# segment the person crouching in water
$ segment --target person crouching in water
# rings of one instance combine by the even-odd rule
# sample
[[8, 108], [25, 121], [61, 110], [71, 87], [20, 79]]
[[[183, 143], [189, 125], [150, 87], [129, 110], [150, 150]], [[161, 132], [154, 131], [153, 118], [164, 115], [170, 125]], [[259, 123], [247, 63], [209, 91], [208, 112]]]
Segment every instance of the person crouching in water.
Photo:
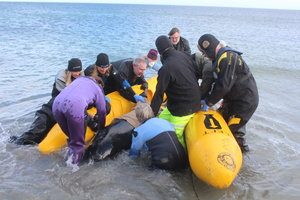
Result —
[[132, 139], [131, 147], [129, 153], [130, 158], [135, 158], [140, 155], [140, 151], [144, 148], [150, 152], [151, 157], [152, 167], [156, 167], [161, 169], [170, 170], [179, 170], [187, 168], [188, 164], [188, 159], [187, 154], [184, 147], [180, 142], [176, 134], [175, 129], [173, 124], [168, 121], [164, 119], [155, 117], [148, 120], [144, 123], [138, 127], [134, 129]]
[[98, 122], [98, 128], [101, 128], [105, 126], [106, 116], [106, 107], [105, 96], [102, 87], [95, 81], [94, 72], [92, 76], [80, 77], [75, 80], [67, 87], [55, 98], [52, 109], [54, 117], [64, 133], [68, 136], [68, 161], [71, 156], [71, 164], [79, 164], [83, 157], [84, 153], [85, 137], [86, 125], [85, 120], [87, 116], [86, 112], [88, 108], [93, 104], [96, 108], [97, 112], [93, 120]]

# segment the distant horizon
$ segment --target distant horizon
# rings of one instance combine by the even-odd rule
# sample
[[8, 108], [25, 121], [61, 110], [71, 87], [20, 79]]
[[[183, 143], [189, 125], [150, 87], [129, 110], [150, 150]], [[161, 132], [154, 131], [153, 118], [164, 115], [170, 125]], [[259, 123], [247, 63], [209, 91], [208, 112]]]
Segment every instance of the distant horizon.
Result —
[[8, 2], [23, 3], [64, 3], [87, 4], [118, 4], [123, 5], [121, 4], [128, 5], [155, 5], [160, 6], [158, 5], [169, 6], [189, 6], [212, 7], [236, 8], [264, 9], [289, 10], [300, 10], [300, 1], [294, 0], [255, 0], [251, 1], [251, 3], [243, 1], [241, 2], [237, 2], [234, 0], [212, 0], [208, 2], [206, 1], [204, 2], [200, 0], [187, 0], [183, 1], [175, 0], [172, 1], [173, 4], [169, 4], [168, 0], [147, 0], [143, 1], [137, 0], [113, 0], [109, 1], [105, 0], [89, 0], [85, 1], [81, 0], [48, 0], [44, 1], [38, 0], [0, 0], [0, 2], [5, 2], [10, 3]]

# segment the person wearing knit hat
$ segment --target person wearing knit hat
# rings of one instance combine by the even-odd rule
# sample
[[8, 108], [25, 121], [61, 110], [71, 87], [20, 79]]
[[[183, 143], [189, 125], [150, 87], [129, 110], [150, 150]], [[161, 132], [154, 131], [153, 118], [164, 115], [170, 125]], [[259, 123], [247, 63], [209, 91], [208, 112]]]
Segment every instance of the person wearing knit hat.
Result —
[[56, 76], [55, 83], [55, 85], [53, 85], [52, 96], [56, 96], [67, 86], [73, 81], [80, 76], [83, 76], [84, 74], [82, 70], [82, 63], [80, 59], [78, 58], [73, 58], [68, 61], [68, 65], [67, 69], [63, 70], [60, 70]]
[[131, 86], [140, 84], [142, 90], [147, 91], [148, 86], [147, 82], [144, 77], [144, 72], [147, 68], [147, 64], [145, 58], [140, 57], [133, 59], [124, 59], [120, 60], [110, 63], [107, 55], [101, 52], [97, 57], [95, 64], [97, 67], [98, 72], [98, 76], [102, 78], [104, 85], [104, 93], [107, 94], [117, 91], [125, 98], [135, 103], [139, 101], [144, 102], [145, 100], [144, 91], [141, 95], [135, 94]]
[[196, 74], [196, 69], [194, 65], [194, 62], [190, 56], [183, 52], [175, 50], [171, 42], [167, 36], [162, 35], [157, 38], [155, 42], [157, 49], [160, 54], [162, 61], [162, 66], [158, 73], [156, 90], [151, 103], [151, 106], [155, 115], [157, 115], [163, 101], [164, 92], [167, 97], [167, 107], [160, 113], [159, 117], [167, 120], [172, 123], [175, 127], [176, 134], [181, 144], [185, 147], [185, 144], [183, 134], [184, 128], [194, 113], [200, 110], [201, 104], [200, 105], [201, 97], [198, 81]]
[[69, 60], [68, 63], [68, 71], [74, 72], [78, 72], [82, 71], [82, 63], [80, 59], [77, 58], [73, 58]]
[[158, 52], [158, 51], [154, 49], [150, 49], [147, 55], [147, 58], [152, 61], [156, 61], [157, 60]]
[[158, 61], [158, 51], [155, 49], [150, 49], [148, 53], [145, 58], [147, 63], [147, 68], [144, 74], [146, 79], [150, 78], [156, 75], [161, 66]]
[[[96, 60], [95, 65], [97, 68], [98, 73], [99, 77], [103, 77], [102, 78], [105, 76], [106, 77], [110, 74], [111, 70], [112, 72], [113, 70], [109, 61], [109, 59], [108, 55], [104, 53], [100, 53], [99, 55], [98, 53]], [[104, 80], [103, 80], [104, 82], [106, 81]]]
[[52, 109], [52, 105], [55, 98], [61, 91], [73, 81], [80, 76], [83, 76], [81, 60], [77, 58], [73, 58], [69, 60], [66, 68], [59, 71], [55, 77], [55, 80], [53, 86], [51, 95], [52, 97], [47, 103], [43, 104], [41, 109], [37, 110], [35, 114], [35, 118], [28, 131], [24, 132], [21, 136], [12, 136], [10, 141], [16, 144], [21, 145], [34, 145], [40, 143], [47, 135], [50, 130], [56, 122], [53, 116]]
[[104, 53], [100, 53], [97, 57], [97, 59], [95, 63], [98, 67], [104, 68], [108, 68], [110, 64], [109, 61], [108, 55]]
[[249, 148], [245, 141], [244, 137], [246, 133], [245, 126], [252, 116], [258, 106], [259, 100], [258, 90], [256, 84], [256, 82], [246, 63], [242, 57], [242, 53], [227, 46], [220, 42], [214, 35], [208, 34], [203, 34], [198, 41], [198, 47], [200, 51], [212, 61], [212, 68], [214, 75], [214, 79], [210, 93], [201, 101], [202, 105], [202, 110], [206, 111], [212, 106], [223, 99], [223, 103], [220, 110], [242, 151], [243, 152], [249, 151]]
[[188, 40], [182, 37], [180, 33], [180, 31], [177, 27], [173, 27], [168, 34], [171, 41], [173, 45], [173, 46], [176, 50], [184, 52], [188, 54], [189, 56], [191, 53], [191, 51]]

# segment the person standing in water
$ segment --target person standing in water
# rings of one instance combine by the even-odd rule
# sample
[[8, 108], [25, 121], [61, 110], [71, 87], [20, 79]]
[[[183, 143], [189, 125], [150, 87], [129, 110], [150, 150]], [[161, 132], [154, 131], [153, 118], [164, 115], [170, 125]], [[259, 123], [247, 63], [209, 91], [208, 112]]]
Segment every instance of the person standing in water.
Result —
[[256, 82], [249, 68], [242, 57], [242, 53], [222, 44], [216, 37], [210, 34], [203, 34], [198, 41], [198, 47], [201, 52], [212, 61], [212, 68], [214, 76], [214, 83], [211, 91], [202, 102], [202, 110], [206, 111], [212, 106], [223, 99], [223, 103], [220, 109], [223, 116], [234, 136], [243, 153], [249, 151], [249, 148], [244, 137], [246, 133], [246, 125], [257, 108], [259, 101], [259, 97]]

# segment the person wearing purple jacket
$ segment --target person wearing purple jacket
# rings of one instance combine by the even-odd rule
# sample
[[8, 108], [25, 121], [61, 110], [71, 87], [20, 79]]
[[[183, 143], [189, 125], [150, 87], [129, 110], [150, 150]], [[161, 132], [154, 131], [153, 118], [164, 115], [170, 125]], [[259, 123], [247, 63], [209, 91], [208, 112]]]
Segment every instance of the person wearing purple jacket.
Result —
[[90, 105], [96, 106], [97, 112], [94, 118], [95, 121], [99, 122], [98, 128], [101, 128], [105, 126], [106, 112], [106, 107], [105, 96], [103, 90], [99, 84], [98, 85], [92, 75], [89, 77], [80, 77], [75, 80], [58, 95], [55, 99], [52, 107], [54, 116], [55, 119], [65, 134], [69, 137], [68, 142], [68, 159], [70, 156], [72, 160], [72, 164], [78, 164], [83, 158], [84, 152], [85, 136], [85, 132], [86, 128], [85, 119], [87, 116], [86, 111]]

